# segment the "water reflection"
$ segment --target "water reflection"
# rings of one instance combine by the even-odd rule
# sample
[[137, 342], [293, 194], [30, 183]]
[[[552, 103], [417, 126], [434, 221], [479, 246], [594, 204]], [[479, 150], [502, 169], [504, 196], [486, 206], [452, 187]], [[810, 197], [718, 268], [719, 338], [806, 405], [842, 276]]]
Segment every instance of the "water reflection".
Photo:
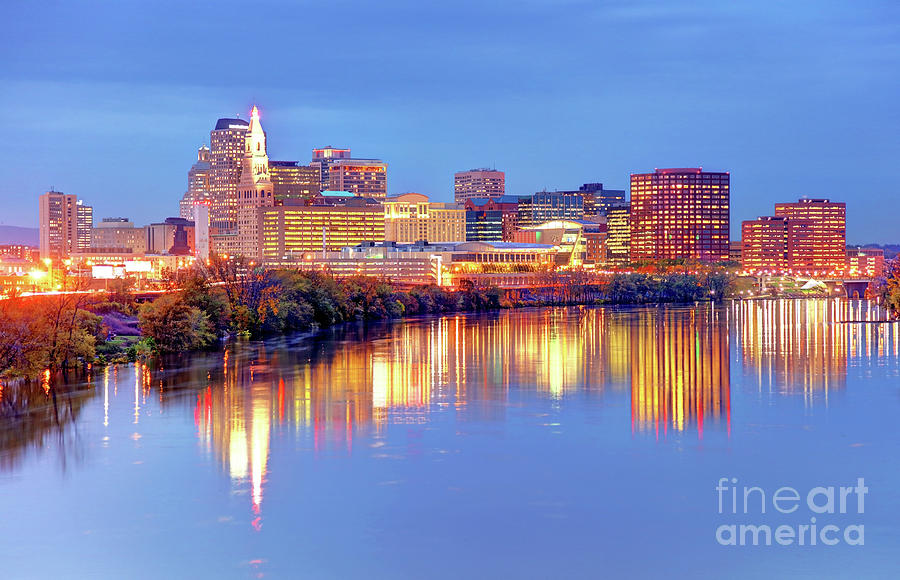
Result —
[[96, 381], [97, 389], [81, 390], [62, 404], [50, 405], [47, 381], [0, 393], [0, 469], [11, 470], [29, 450], [43, 447], [50, 433], [60, 433], [62, 454], [68, 456], [72, 446], [62, 441], [66, 425], [74, 423], [87, 399], [102, 392], [102, 424], [105, 432], [115, 420], [120, 385], [128, 404], [127, 421], [137, 439], [153, 411], [191, 410], [200, 449], [230, 477], [236, 493], [247, 495], [254, 528], [261, 529], [272, 441], [294, 439], [297, 451], [321, 456], [353, 453], [359, 439], [375, 445], [392, 425], [421, 429], [436, 421], [501, 423], [526, 397], [550, 409], [580, 406], [582, 398], [630, 410], [630, 417], [622, 413], [623, 428], [640, 437], [702, 436], [710, 431], [730, 437], [733, 378], [743, 375], [740, 385], [776, 396], [802, 395], [809, 406], [827, 399], [828, 392], [846, 388], [848, 365], [881, 365], [898, 358], [900, 325], [872, 324], [884, 314], [865, 301], [812, 300], [808, 301], [744, 301], [721, 307], [671, 308], [563, 308], [507, 311], [476, 316], [455, 316], [333, 329], [317, 335], [257, 343], [237, 343], [220, 352], [168, 360], [161, 366], [107, 367]]

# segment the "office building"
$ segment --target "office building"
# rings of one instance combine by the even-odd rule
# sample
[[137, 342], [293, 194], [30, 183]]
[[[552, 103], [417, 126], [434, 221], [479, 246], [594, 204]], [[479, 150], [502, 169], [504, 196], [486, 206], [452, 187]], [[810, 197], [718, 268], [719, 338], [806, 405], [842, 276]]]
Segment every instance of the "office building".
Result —
[[500, 197], [488, 198], [473, 198], [466, 200], [464, 207], [466, 211], [467, 240], [491, 242], [499, 241], [512, 242], [518, 225], [518, 203], [520, 198], [516, 196], [506, 195]]
[[729, 256], [730, 196], [730, 177], [728, 173], [703, 172], [701, 168], [670, 168], [648, 173], [631, 175], [630, 253], [632, 261], [691, 260], [710, 262], [728, 261]]
[[790, 269], [789, 222], [787, 218], [775, 216], [764, 216], [753, 220], [743, 221], [741, 229], [741, 264], [744, 271], [750, 273], [756, 273], [769, 272], [773, 274], [780, 274], [785, 273]]
[[330, 145], [325, 147], [313, 149], [310, 166], [319, 171], [320, 186], [319, 187], [320, 191], [325, 191], [331, 189], [329, 168], [332, 163], [339, 159], [351, 159], [351, 150], [348, 148], [336, 148]]
[[39, 197], [39, 237], [40, 257], [54, 259], [64, 258], [75, 252], [85, 250], [90, 247], [93, 216], [92, 207], [86, 205], [74, 195], [53, 191], [49, 191]]
[[874, 279], [883, 277], [885, 272], [885, 261], [884, 250], [880, 248], [868, 248], [854, 247], [852, 248], [847, 248], [847, 266], [846, 275], [851, 278], [863, 278]]
[[456, 203], [464, 203], [470, 199], [499, 197], [505, 195], [505, 173], [494, 169], [481, 168], [454, 173], [454, 194]]
[[398, 243], [414, 243], [422, 240], [431, 243], [466, 241], [466, 215], [462, 206], [455, 204], [430, 202], [427, 196], [417, 193], [407, 193], [386, 198], [383, 204], [385, 213], [385, 241], [392, 241]]
[[346, 197], [332, 196], [326, 201], [320, 197], [315, 205], [307, 205], [299, 200], [287, 200], [281, 205], [260, 208], [258, 215], [262, 252], [262, 260], [268, 263], [303, 259], [305, 254], [336, 251], [368, 241], [381, 243], [385, 235], [385, 214], [383, 205], [373, 198], [352, 197], [349, 193]]
[[630, 222], [630, 203], [609, 206], [606, 211], [607, 223], [606, 257], [609, 264], [616, 266], [621, 266], [630, 263], [630, 241], [631, 237]]
[[194, 252], [195, 228], [195, 222], [178, 217], [170, 217], [161, 222], [151, 224], [145, 227], [146, 237], [145, 250], [147, 254], [153, 254], [186, 255]]
[[210, 198], [210, 148], [204, 145], [198, 149], [198, 157], [196, 162], [192, 166], [188, 173], [188, 187], [180, 203], [180, 217], [187, 219], [193, 219], [193, 206], [195, 202], [207, 202]]
[[609, 189], [605, 189], [602, 183], [585, 183], [579, 188], [578, 192], [572, 192], [582, 195], [584, 199], [584, 215], [589, 218], [604, 215], [611, 206], [620, 206], [626, 202], [626, 190]]
[[109, 218], [104, 218], [91, 231], [91, 237], [90, 252], [96, 252], [101, 251], [106, 252], [143, 254], [146, 250], [147, 236], [144, 227], [135, 227], [134, 223], [125, 218]]
[[790, 222], [789, 249], [789, 268], [795, 272], [804, 272], [813, 275], [836, 275], [843, 271], [846, 265], [846, 204], [825, 199], [802, 199], [793, 203], [776, 203], [774, 216], [786, 218]]
[[337, 158], [328, 165], [329, 177], [329, 189], [333, 191], [346, 191], [360, 197], [367, 197], [381, 200], [385, 198], [387, 193], [386, 178], [387, 163], [376, 159]]
[[584, 199], [582, 195], [572, 192], [548, 192], [544, 191], [528, 196], [520, 197], [518, 203], [518, 227], [529, 227], [538, 225], [545, 222], [556, 220], [580, 220], [584, 218]]
[[209, 210], [211, 226], [225, 231], [236, 229], [237, 215], [237, 189], [241, 179], [242, 167], [246, 144], [246, 135], [250, 125], [247, 121], [237, 118], [222, 118], [217, 121], [215, 128], [210, 135], [209, 172], [209, 187], [210, 201]]
[[268, 165], [274, 198], [276, 203], [289, 199], [299, 199], [307, 201], [311, 200], [317, 196], [321, 190], [320, 170], [316, 167], [301, 165], [295, 161], [269, 161]]

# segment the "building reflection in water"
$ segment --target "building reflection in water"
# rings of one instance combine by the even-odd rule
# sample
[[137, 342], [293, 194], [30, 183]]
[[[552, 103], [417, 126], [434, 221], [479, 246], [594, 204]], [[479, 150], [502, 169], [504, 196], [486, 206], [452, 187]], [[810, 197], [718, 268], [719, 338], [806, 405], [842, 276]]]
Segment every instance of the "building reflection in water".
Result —
[[[379, 440], [393, 424], [414, 430], [436, 420], [502, 422], [521, 397], [537, 395], [560, 407], [570, 398], [629, 397], [631, 432], [660, 438], [683, 431], [701, 437], [708, 429], [730, 434], [731, 364], [738, 360], [758, 390], [775, 393], [802, 393], [811, 401], [846, 384], [848, 360], [863, 365], [897, 359], [900, 325], [842, 322], [877, 320], [882, 314], [865, 302], [824, 301], [747, 301], [719, 307], [610, 309], [588, 308], [528, 309], [340, 328], [322, 332], [317, 337], [231, 344], [225, 351], [171, 360], [161, 369], [135, 364], [133, 394], [133, 417], [128, 418], [138, 430], [144, 408], [155, 395], [164, 407], [191, 404], [200, 447], [230, 475], [236, 493], [248, 495], [254, 527], [260, 528], [272, 437], [296, 439], [297, 448], [316, 454], [349, 454], [359, 436]], [[120, 368], [112, 367], [102, 371], [103, 425], [110, 423], [110, 399], [118, 394]], [[28, 397], [45, 396], [38, 386]], [[1, 393], [0, 402], [10, 405], [7, 392]]]

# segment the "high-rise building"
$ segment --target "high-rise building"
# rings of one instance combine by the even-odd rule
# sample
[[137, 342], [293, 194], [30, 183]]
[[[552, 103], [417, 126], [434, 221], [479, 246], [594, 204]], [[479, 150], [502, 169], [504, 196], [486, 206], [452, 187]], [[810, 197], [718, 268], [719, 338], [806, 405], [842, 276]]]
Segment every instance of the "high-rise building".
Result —
[[579, 189], [577, 193], [581, 194], [584, 198], [584, 212], [586, 217], [594, 217], [606, 214], [607, 209], [614, 205], [622, 205], [626, 199], [626, 190], [605, 189], [602, 183], [585, 183]]
[[774, 216], [765, 216], [742, 223], [742, 267], [746, 273], [786, 273], [811, 276], [839, 276], [847, 269], [846, 230], [846, 208], [844, 203], [832, 202], [826, 199], [802, 199], [795, 203], [776, 203]]
[[93, 217], [92, 207], [84, 205], [75, 195], [53, 191], [49, 191], [39, 197], [39, 233], [40, 255], [42, 259], [57, 259], [65, 257], [75, 252], [87, 250], [91, 244], [91, 233]]
[[251, 118], [245, 141], [245, 149], [242, 166], [240, 183], [238, 184], [237, 217], [238, 241], [241, 255], [256, 259], [260, 254], [258, 209], [274, 205], [273, 184], [270, 177], [266, 143], [266, 135], [261, 125], [258, 110], [255, 105], [251, 112]]
[[195, 222], [178, 217], [170, 217], [161, 222], [149, 224], [144, 230], [146, 234], [146, 252], [150, 254], [187, 254], [193, 252], [195, 240]]
[[198, 156], [197, 160], [188, 172], [188, 188], [180, 203], [180, 217], [187, 219], [193, 219], [193, 206], [195, 202], [202, 201], [208, 201], [210, 197], [210, 177], [211, 173], [210, 164], [210, 148], [204, 145], [198, 149]]
[[210, 256], [209, 207], [207, 203], [198, 202], [193, 205], [193, 220], [195, 225], [194, 234], [194, 253], [197, 258], [203, 260], [207, 260]]
[[478, 241], [493, 242], [497, 241], [512, 242], [518, 223], [518, 203], [520, 198], [516, 196], [506, 195], [500, 197], [488, 198], [471, 198], [466, 201], [464, 206], [466, 211], [466, 241]]
[[630, 251], [632, 261], [689, 259], [710, 262], [727, 261], [729, 256], [730, 198], [730, 177], [728, 173], [703, 172], [701, 168], [658, 169], [653, 173], [631, 174], [631, 230]]
[[885, 261], [884, 250], [880, 248], [865, 248], [855, 247], [853, 248], [847, 248], [847, 266], [846, 275], [855, 278], [868, 278], [873, 279], [883, 277], [885, 268]]
[[330, 180], [329, 167], [336, 159], [347, 159], [351, 158], [351, 150], [348, 148], [336, 148], [330, 145], [325, 147], [313, 149], [311, 167], [318, 169], [320, 181], [319, 191], [325, 191], [330, 189]]
[[126, 253], [141, 254], [146, 251], [146, 235], [144, 227], [135, 227], [134, 223], [125, 218], [114, 218], [106, 217], [91, 230], [91, 237], [90, 252]]
[[773, 273], [783, 273], [789, 270], [790, 264], [789, 237], [789, 221], [786, 217], [770, 216], [764, 216], [753, 220], [743, 221], [741, 229], [741, 263], [744, 271], [754, 273], [766, 271]]
[[505, 173], [494, 169], [481, 168], [454, 173], [454, 194], [456, 203], [463, 203], [470, 199], [499, 197], [505, 195]]
[[346, 191], [360, 197], [369, 197], [377, 199], [384, 199], [387, 193], [386, 180], [386, 173], [387, 163], [380, 160], [374, 159], [341, 158], [332, 160], [328, 167], [329, 175], [329, 189], [333, 191]]
[[386, 198], [383, 204], [385, 213], [385, 240], [400, 243], [414, 243], [422, 240], [432, 243], [466, 241], [466, 222], [465, 211], [461, 205], [446, 203], [432, 203], [427, 196], [417, 193], [408, 193]]
[[319, 194], [321, 185], [319, 168], [310, 166], [301, 165], [295, 161], [269, 161], [269, 172], [273, 187], [273, 192], [276, 203], [288, 199], [300, 199], [308, 201], [313, 199]]
[[384, 240], [385, 231], [384, 227], [385, 219], [384, 208], [377, 200], [348, 195], [344, 198], [314, 205], [306, 205], [300, 200], [286, 200], [283, 205], [262, 208], [258, 211], [262, 251], [261, 260], [269, 262], [277, 262], [285, 260], [303, 260], [304, 254], [328, 251], [336, 251], [365, 242], [379, 242]]
[[631, 237], [630, 222], [630, 204], [625, 203], [617, 205], [613, 205], [606, 209], [607, 223], [607, 259], [610, 264], [620, 266], [630, 262], [630, 241]]
[[241, 119], [222, 118], [217, 121], [215, 128], [210, 135], [209, 171], [210, 215], [210, 225], [221, 230], [235, 230], [237, 221], [237, 189], [241, 179], [241, 173], [246, 144], [246, 136], [250, 123]]
[[793, 203], [776, 203], [774, 216], [786, 218], [790, 225], [788, 238], [789, 268], [796, 273], [802, 272], [812, 275], [838, 275], [846, 268], [846, 204], [841, 202], [832, 202], [827, 199], [802, 199]]
[[528, 196], [520, 197], [518, 203], [518, 227], [529, 227], [536, 226], [545, 222], [556, 220], [580, 220], [584, 218], [584, 199], [582, 195], [572, 192], [548, 192], [544, 191]]

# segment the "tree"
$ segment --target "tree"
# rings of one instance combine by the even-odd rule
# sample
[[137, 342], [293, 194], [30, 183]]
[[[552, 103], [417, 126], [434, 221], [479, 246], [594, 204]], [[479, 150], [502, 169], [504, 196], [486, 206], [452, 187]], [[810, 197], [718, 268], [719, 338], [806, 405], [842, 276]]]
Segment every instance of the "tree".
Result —
[[885, 280], [881, 295], [883, 303], [893, 318], [900, 318], [900, 258], [893, 261]]
[[213, 326], [204, 312], [197, 308], [189, 305], [181, 292], [163, 295], [151, 303], [147, 303], [141, 306], [138, 317], [141, 330], [144, 336], [153, 340], [157, 350], [162, 353], [178, 352], [205, 347], [213, 343], [216, 337]]

